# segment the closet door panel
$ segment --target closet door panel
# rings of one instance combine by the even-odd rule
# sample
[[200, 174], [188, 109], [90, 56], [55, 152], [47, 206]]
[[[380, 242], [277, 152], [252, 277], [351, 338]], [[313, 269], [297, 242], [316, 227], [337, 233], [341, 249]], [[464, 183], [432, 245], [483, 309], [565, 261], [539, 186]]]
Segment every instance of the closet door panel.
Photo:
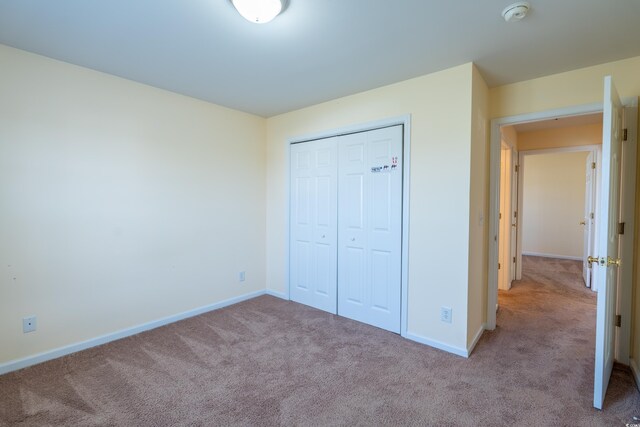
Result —
[[[402, 125], [339, 137], [338, 150], [339, 163], [338, 180], [339, 198], [338, 205], [338, 314], [395, 332], [400, 333], [401, 286], [402, 171]], [[360, 254], [357, 261], [354, 255], [356, 251]]]
[[291, 145], [291, 178], [290, 246], [290, 298], [294, 301], [333, 313], [337, 312], [337, 158], [337, 137]]

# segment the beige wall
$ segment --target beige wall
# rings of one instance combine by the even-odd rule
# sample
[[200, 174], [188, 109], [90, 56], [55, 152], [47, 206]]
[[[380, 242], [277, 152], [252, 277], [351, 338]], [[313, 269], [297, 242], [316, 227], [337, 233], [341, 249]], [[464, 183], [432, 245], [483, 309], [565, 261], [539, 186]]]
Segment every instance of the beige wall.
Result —
[[488, 132], [489, 98], [489, 90], [477, 68], [473, 66], [472, 83], [471, 140], [471, 171], [469, 229], [469, 242], [468, 309], [467, 346], [472, 345], [473, 341], [483, 332], [486, 319], [486, 310], [488, 275], [488, 249], [489, 223], [487, 219], [489, 207], [488, 187], [489, 177], [489, 136]]
[[[640, 95], [640, 56], [623, 60], [608, 63], [503, 86], [490, 89], [491, 118], [503, 117], [572, 106], [602, 102], [603, 92], [603, 76], [612, 75], [619, 94], [623, 97], [636, 97]], [[634, 324], [632, 354], [636, 359], [640, 359], [640, 315], [637, 314], [640, 310], [636, 310]], [[640, 286], [637, 273], [634, 282], [634, 295], [636, 308], [640, 308]], [[636, 244], [636, 263], [640, 262], [640, 251]], [[637, 189], [640, 190], [640, 179], [637, 183]], [[640, 224], [640, 216], [637, 216], [637, 223]], [[640, 196], [635, 197], [640, 204]], [[637, 215], [640, 210], [636, 209]], [[639, 226], [636, 231], [640, 232]]]
[[[577, 223], [584, 215], [584, 190], [586, 152], [526, 156], [526, 167], [524, 171], [524, 207], [522, 220], [523, 230], [523, 252], [579, 258], [582, 258], [583, 230]], [[546, 129], [517, 133], [518, 148], [522, 151], [526, 151], [568, 147], [602, 145], [602, 123]], [[566, 203], [556, 203], [562, 200]]]
[[[265, 274], [265, 176], [264, 119], [0, 45], [0, 242], [0, 257], [3, 273], [0, 277], [0, 363], [60, 347], [265, 288]], [[23, 335], [21, 318], [28, 315], [38, 316], [38, 331]], [[246, 282], [238, 283], [236, 273], [246, 269]]]
[[499, 130], [501, 131], [502, 141], [510, 147], [518, 150], [520, 149], [519, 144], [518, 137], [518, 133], [513, 126], [504, 126]]
[[[100, 335], [267, 287], [282, 293], [286, 282], [287, 140], [293, 137], [410, 113], [412, 119], [409, 282], [409, 332], [456, 349], [464, 349], [475, 334], [486, 306], [486, 277], [488, 158], [482, 127], [486, 119], [602, 101], [602, 76], [612, 73], [622, 97], [640, 95], [640, 57], [488, 89], [473, 66], [469, 64], [281, 115], [266, 120], [125, 80], [0, 46], [0, 196], [4, 202], [0, 215], [0, 258], [7, 263], [0, 281], [0, 343], [0, 363]], [[22, 335], [20, 317], [36, 314], [40, 323], [37, 333]], [[440, 306], [453, 307], [453, 324], [439, 322]], [[640, 355], [640, 316], [636, 317], [634, 354]], [[239, 270], [247, 270], [247, 281], [240, 285], [235, 279]], [[640, 292], [635, 292], [636, 304], [640, 308]]]
[[582, 146], [593, 145], [602, 145], [602, 123], [596, 124], [592, 124], [552, 129], [548, 129], [518, 133], [518, 146], [521, 151], [529, 150], [546, 149], [560, 147]]
[[[480, 127], [481, 111], [472, 109], [472, 63], [450, 69], [274, 117], [267, 120], [267, 289], [285, 293], [288, 189], [287, 141], [294, 137], [411, 113], [411, 149], [408, 300], [408, 333], [460, 349], [465, 349], [467, 344], [467, 297], [469, 285], [469, 248], [470, 234], [470, 187], [471, 173], [482, 174], [471, 161], [472, 148], [482, 154], [484, 148], [471, 143], [472, 114], [480, 114], [473, 122]], [[440, 306], [452, 307], [453, 323], [440, 322]], [[473, 203], [474, 226], [484, 201], [480, 195]]]
[[490, 91], [491, 118], [503, 117], [561, 108], [602, 102], [604, 89], [603, 78], [607, 75], [612, 75], [619, 93], [623, 97], [640, 95], [640, 56], [623, 60], [580, 69], [493, 88]]
[[522, 245], [523, 253], [536, 255], [581, 258], [583, 250], [583, 226], [578, 223], [584, 219], [586, 158], [589, 152], [561, 152], [525, 156], [523, 171], [523, 210], [521, 220], [523, 240]]

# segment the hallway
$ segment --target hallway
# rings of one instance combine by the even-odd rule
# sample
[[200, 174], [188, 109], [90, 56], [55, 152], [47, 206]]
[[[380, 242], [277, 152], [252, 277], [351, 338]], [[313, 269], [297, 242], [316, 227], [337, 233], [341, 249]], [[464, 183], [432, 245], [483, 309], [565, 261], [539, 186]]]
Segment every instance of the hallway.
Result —
[[[511, 368], [518, 366], [515, 371], [522, 374], [521, 383], [533, 389], [544, 390], [559, 399], [570, 400], [583, 407], [591, 406], [593, 390], [596, 304], [596, 293], [585, 287], [582, 277], [582, 263], [578, 261], [528, 256], [523, 256], [523, 280], [513, 282], [511, 291], [499, 291], [499, 309], [497, 317], [497, 330], [486, 337], [493, 345], [497, 344], [502, 350], [499, 354]], [[640, 416], [640, 396], [630, 373], [626, 367], [615, 366], [606, 399], [604, 413], [610, 415], [614, 414], [624, 423], [633, 421], [632, 416]]]

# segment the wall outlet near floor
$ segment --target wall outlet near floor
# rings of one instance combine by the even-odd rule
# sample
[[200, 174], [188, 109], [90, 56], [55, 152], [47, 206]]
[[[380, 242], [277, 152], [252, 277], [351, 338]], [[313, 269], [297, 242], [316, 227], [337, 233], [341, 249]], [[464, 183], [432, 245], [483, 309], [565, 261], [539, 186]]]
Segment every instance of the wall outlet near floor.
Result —
[[37, 321], [37, 320], [36, 316], [32, 316], [28, 317], [25, 317], [22, 319], [23, 323], [23, 333], [27, 333], [36, 331]]
[[442, 322], [448, 323], [452, 323], [452, 310], [450, 307], [446, 307], [442, 306], [441, 309], [440, 318]]
[[243, 282], [245, 281], [245, 271], [242, 271], [238, 273], [238, 281]]

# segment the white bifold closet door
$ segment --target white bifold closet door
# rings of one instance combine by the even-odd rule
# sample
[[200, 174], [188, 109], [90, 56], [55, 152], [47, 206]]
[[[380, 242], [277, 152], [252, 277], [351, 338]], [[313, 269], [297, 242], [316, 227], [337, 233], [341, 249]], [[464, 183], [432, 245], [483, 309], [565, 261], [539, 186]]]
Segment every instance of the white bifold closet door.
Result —
[[290, 282], [290, 298], [294, 301], [395, 332], [400, 333], [401, 305], [402, 180], [402, 125], [291, 145]]
[[332, 313], [337, 313], [337, 137], [295, 144], [291, 146], [290, 275], [290, 299]]
[[343, 136], [339, 142], [338, 149], [339, 166], [338, 173], [338, 314], [356, 320], [398, 333], [400, 332], [401, 306], [401, 246], [402, 214], [402, 125]]

